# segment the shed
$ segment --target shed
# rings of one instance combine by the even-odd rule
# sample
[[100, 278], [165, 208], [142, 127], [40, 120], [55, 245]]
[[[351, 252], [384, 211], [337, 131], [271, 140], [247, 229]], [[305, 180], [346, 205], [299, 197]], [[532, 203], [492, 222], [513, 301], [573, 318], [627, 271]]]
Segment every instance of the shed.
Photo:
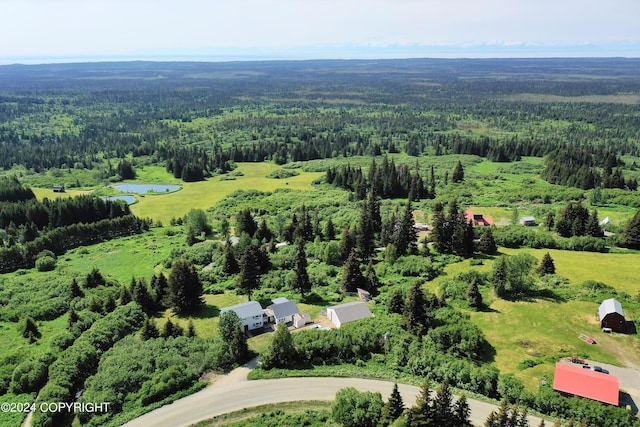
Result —
[[612, 298], [606, 300], [601, 303], [598, 310], [601, 328], [609, 328], [613, 331], [622, 333], [626, 332], [626, 321], [622, 307], [619, 301]]
[[327, 307], [327, 317], [338, 329], [342, 324], [374, 316], [373, 315], [365, 302], [358, 301]]
[[242, 327], [245, 332], [257, 329], [262, 328], [264, 324], [263, 317], [263, 309], [259, 302], [255, 301], [246, 302], [223, 308], [219, 311], [221, 315], [229, 311], [234, 311], [240, 318], [242, 322]]
[[612, 222], [608, 216], [599, 222], [599, 225], [603, 226], [604, 225], [611, 224]]
[[370, 292], [364, 289], [358, 288], [357, 289], [357, 293], [360, 300], [365, 302], [370, 301], [372, 297]]
[[52, 190], [54, 191], [52, 192], [64, 193], [65, 191], [65, 187], [61, 185], [55, 185], [57, 186], [53, 186]]
[[309, 323], [311, 323], [311, 318], [309, 313], [305, 313], [303, 314], [295, 314], [293, 317], [293, 325], [295, 328], [299, 328], [304, 326]]
[[560, 392], [583, 397], [617, 406], [619, 403], [619, 383], [617, 377], [583, 368], [563, 363], [557, 363], [554, 376], [553, 389]]
[[531, 216], [525, 216], [519, 219], [519, 223], [524, 226], [535, 226], [536, 224], [535, 217]]

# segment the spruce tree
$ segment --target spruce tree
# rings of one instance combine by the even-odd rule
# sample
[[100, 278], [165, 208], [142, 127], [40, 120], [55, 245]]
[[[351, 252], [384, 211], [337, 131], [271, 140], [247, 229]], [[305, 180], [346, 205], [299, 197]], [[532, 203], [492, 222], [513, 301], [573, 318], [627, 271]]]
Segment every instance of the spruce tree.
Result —
[[392, 293], [388, 300], [387, 305], [389, 313], [404, 314], [405, 308], [405, 297], [401, 289], [395, 289]]
[[69, 292], [71, 300], [72, 299], [78, 297], [82, 297], [83, 293], [75, 277], [74, 277], [71, 282]]
[[373, 265], [373, 261], [371, 259], [367, 266], [365, 274], [366, 284], [366, 290], [373, 296], [377, 296], [379, 292], [380, 282]]
[[405, 409], [404, 403], [398, 389], [398, 385], [399, 384], [395, 383], [392, 391], [388, 401], [384, 404], [381, 415], [378, 425], [380, 427], [386, 427], [393, 423], [397, 419], [402, 415]]
[[260, 250], [258, 246], [251, 244], [245, 250], [240, 259], [240, 272], [238, 280], [238, 287], [240, 291], [248, 295], [249, 300], [251, 300], [251, 292], [259, 287], [260, 275]]
[[191, 312], [203, 305], [204, 302], [202, 298], [203, 288], [202, 284], [194, 267], [189, 264], [186, 260], [180, 259], [173, 263], [168, 283], [169, 287], [169, 299], [171, 308], [177, 313], [182, 313]]
[[223, 249], [222, 264], [222, 269], [224, 274], [229, 276], [238, 273], [240, 270], [238, 263], [235, 257], [231, 243], [228, 240], [224, 245]]
[[586, 230], [585, 234], [596, 238], [600, 238], [604, 236], [602, 229], [600, 226], [599, 221], [597, 210], [594, 209], [591, 213], [588, 220], [586, 224]]
[[472, 427], [472, 424], [469, 418], [470, 414], [470, 409], [467, 400], [466, 395], [463, 393], [453, 405], [452, 411], [453, 417], [452, 415], [453, 426], [458, 427]]
[[324, 236], [327, 241], [335, 240], [336, 236], [335, 227], [331, 218], [330, 217], [325, 225], [324, 234], [323, 232]]
[[416, 400], [416, 404], [408, 410], [406, 427], [428, 427], [437, 425], [434, 421], [434, 414], [430, 395], [429, 382], [427, 378], [421, 388], [418, 396]]
[[360, 261], [356, 251], [352, 250], [348, 257], [344, 267], [341, 285], [343, 292], [348, 293], [352, 293], [357, 291], [357, 288], [366, 288], [366, 280], [364, 277], [360, 268]]
[[121, 288], [119, 296], [119, 304], [122, 306], [127, 304], [132, 301], [132, 295], [127, 286], [123, 285]]
[[459, 160], [455, 167], [452, 174], [452, 182], [457, 183], [462, 182], [464, 179], [464, 170], [462, 165], [460, 161]]
[[295, 276], [294, 285], [295, 289], [300, 292], [302, 298], [304, 298], [305, 292], [309, 292], [311, 289], [311, 284], [307, 270], [307, 259], [305, 249], [305, 242], [300, 237], [297, 241], [297, 251], [295, 261]]
[[346, 261], [350, 254], [356, 246], [355, 236], [354, 236], [349, 228], [345, 227], [342, 233], [340, 244], [340, 249], [342, 260]]
[[554, 261], [551, 256], [549, 252], [547, 252], [543, 257], [539, 266], [538, 270], [541, 275], [554, 274], [555, 274], [555, 266]]
[[493, 226], [485, 227], [485, 228], [480, 238], [478, 245], [478, 250], [483, 253], [488, 254], [495, 254], [497, 251], [497, 246], [493, 234]]
[[402, 256], [403, 255], [414, 252], [417, 246], [417, 233], [415, 229], [415, 221], [413, 217], [413, 211], [411, 201], [407, 201], [407, 203], [401, 217], [400, 226], [395, 239], [395, 243], [398, 255]]
[[450, 240], [448, 232], [447, 222], [444, 213], [444, 208], [441, 202], [436, 202], [432, 218], [432, 222], [433, 228], [430, 237], [436, 250], [440, 253], [450, 253]]
[[629, 222], [625, 225], [620, 241], [620, 245], [632, 249], [640, 249], [640, 211], [638, 211]]
[[140, 333], [142, 338], [146, 340], [159, 337], [160, 333], [154, 321], [147, 317], [144, 323]]
[[257, 225], [255, 220], [251, 213], [251, 209], [242, 209], [238, 214], [236, 218], [236, 228], [235, 232], [238, 236], [245, 232], [250, 236], [252, 236], [256, 233], [257, 229]]
[[492, 268], [491, 277], [494, 287], [497, 296], [502, 297], [506, 296], [506, 289], [508, 277], [508, 268], [505, 256], [500, 256], [494, 263]]
[[375, 247], [375, 230], [372, 217], [371, 216], [371, 212], [368, 206], [367, 201], [362, 205], [360, 219], [357, 230], [356, 240], [356, 244], [362, 257], [366, 260], [374, 253]]
[[440, 385], [432, 401], [433, 424], [442, 427], [454, 427], [452, 422], [453, 420], [452, 406], [453, 400], [448, 383], [445, 379]]
[[261, 357], [262, 366], [266, 369], [277, 368], [286, 368], [292, 366], [298, 358], [297, 350], [294, 345], [292, 336], [288, 328], [284, 323], [280, 323], [277, 327], [270, 346], [265, 350]]
[[468, 303], [470, 307], [477, 309], [481, 307], [483, 303], [482, 296], [479, 290], [477, 280], [474, 276], [468, 288], [467, 293]]
[[190, 319], [189, 318], [187, 329], [185, 333], [185, 336], [191, 338], [196, 336], [197, 335], [196, 333], [195, 326], [192, 320]]
[[407, 294], [403, 319], [403, 325], [407, 331], [417, 336], [421, 336], [426, 333], [430, 324], [427, 311], [427, 303], [425, 295], [423, 291], [421, 282], [417, 279], [414, 283]]

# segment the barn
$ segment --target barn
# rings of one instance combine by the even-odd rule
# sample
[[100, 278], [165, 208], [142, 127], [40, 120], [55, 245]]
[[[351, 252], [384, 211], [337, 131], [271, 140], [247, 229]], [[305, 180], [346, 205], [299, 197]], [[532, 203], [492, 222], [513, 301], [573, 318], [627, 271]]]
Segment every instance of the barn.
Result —
[[606, 300], [601, 303], [598, 310], [601, 328], [609, 328], [611, 331], [624, 333], [626, 332], [626, 321], [622, 307], [619, 301], [612, 298]]
[[366, 303], [360, 301], [356, 301], [339, 305], [333, 306], [327, 308], [327, 317], [338, 329], [342, 324], [373, 316]]
[[554, 378], [553, 389], [565, 394], [579, 396], [605, 403], [618, 406], [619, 402], [619, 383], [617, 377], [587, 369], [563, 363], [557, 363]]

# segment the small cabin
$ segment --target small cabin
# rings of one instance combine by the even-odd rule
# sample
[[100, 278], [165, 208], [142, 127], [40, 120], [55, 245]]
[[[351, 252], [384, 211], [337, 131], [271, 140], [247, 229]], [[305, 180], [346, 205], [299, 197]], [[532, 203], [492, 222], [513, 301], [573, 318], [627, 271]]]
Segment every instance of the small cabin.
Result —
[[56, 185], [58, 186], [53, 186], [53, 192], [58, 193], [65, 193], [65, 187], [61, 185]]
[[535, 217], [531, 216], [526, 216], [519, 219], [519, 223], [524, 226], [536, 226], [536, 224]]

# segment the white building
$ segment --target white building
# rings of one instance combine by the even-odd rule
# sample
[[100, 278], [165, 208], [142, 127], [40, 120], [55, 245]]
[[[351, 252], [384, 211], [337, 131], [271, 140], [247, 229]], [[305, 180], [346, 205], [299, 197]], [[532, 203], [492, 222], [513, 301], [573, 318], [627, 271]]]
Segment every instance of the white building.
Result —
[[327, 308], [327, 317], [338, 329], [342, 324], [373, 316], [366, 303], [359, 301], [347, 303], [341, 305], [331, 306]]
[[238, 304], [220, 309], [220, 313], [221, 315], [229, 311], [233, 311], [238, 315], [242, 322], [242, 328], [245, 332], [263, 327], [264, 323], [263, 318], [263, 310], [259, 302], [255, 301], [249, 301], [249, 302]]
[[273, 304], [264, 310], [265, 315], [267, 318], [267, 322], [277, 324], [284, 323], [286, 324], [294, 321], [294, 316], [300, 312], [295, 302], [283, 297], [272, 299]]

